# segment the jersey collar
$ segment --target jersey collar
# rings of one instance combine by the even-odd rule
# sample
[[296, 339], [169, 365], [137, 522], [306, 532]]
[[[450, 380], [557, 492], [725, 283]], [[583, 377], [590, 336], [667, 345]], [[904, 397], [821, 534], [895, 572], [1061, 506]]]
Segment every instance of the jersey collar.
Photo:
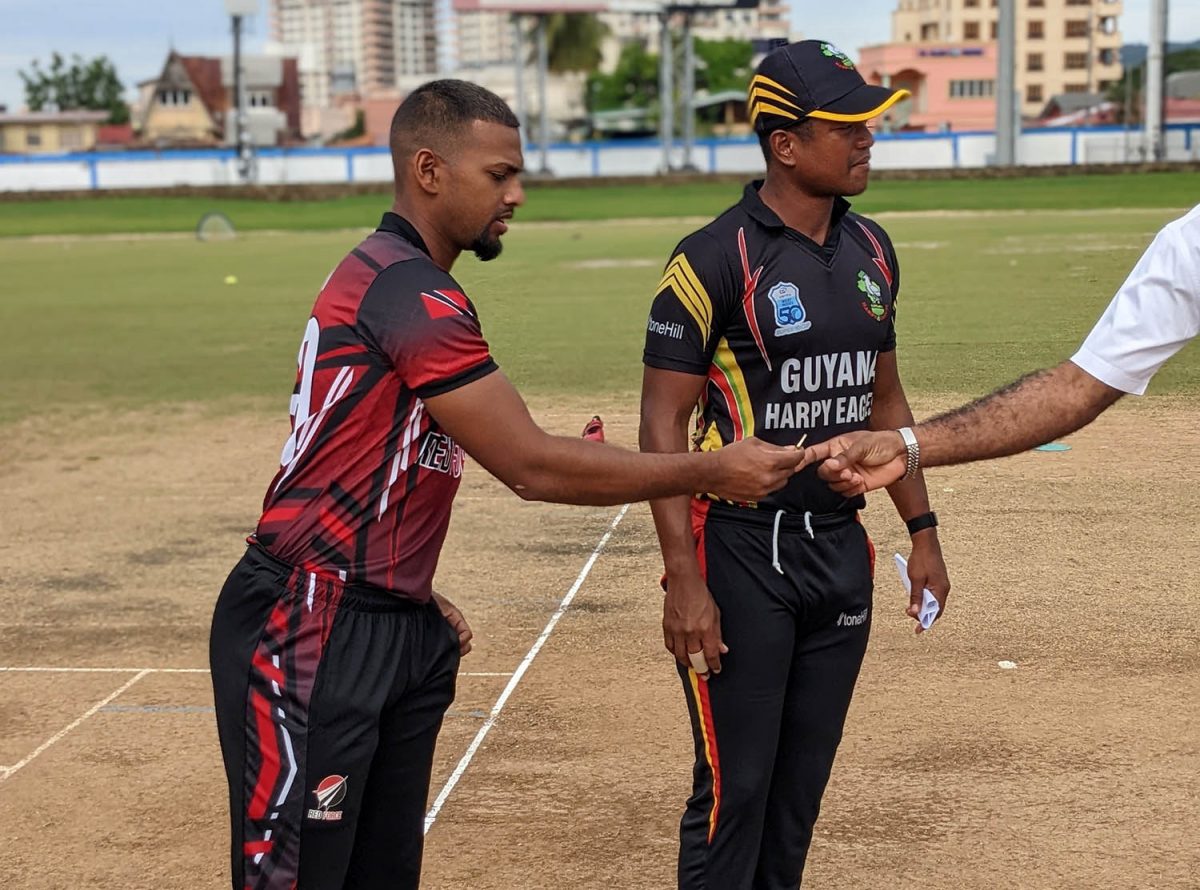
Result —
[[[785, 225], [775, 212], [763, 202], [759, 194], [759, 189], [764, 185], [764, 180], [754, 180], [746, 185], [740, 205], [747, 214], [765, 227], [771, 229], [786, 229]], [[839, 196], [835, 199], [832, 211], [830, 226], [830, 234], [836, 229], [852, 206], [845, 198]]]
[[430, 253], [423, 239], [415, 227], [408, 220], [393, 212], [389, 211], [384, 213], [377, 231], [386, 232], [400, 236], [411, 243], [429, 257]]

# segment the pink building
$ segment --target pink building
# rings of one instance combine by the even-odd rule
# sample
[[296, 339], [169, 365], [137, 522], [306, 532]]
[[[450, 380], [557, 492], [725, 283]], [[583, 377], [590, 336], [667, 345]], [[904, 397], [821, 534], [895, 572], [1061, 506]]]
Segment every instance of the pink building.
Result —
[[894, 106], [884, 118], [881, 129], [889, 131], [908, 130], [936, 132], [941, 131], [993, 130], [995, 125], [995, 84], [997, 65], [995, 44], [937, 44], [891, 43], [865, 47], [859, 50], [858, 68], [868, 82], [910, 90], [912, 97]]

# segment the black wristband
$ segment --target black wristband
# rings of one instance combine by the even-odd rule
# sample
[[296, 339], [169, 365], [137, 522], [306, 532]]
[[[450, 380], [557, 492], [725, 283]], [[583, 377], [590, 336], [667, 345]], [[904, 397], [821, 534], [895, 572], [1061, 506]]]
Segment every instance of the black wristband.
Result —
[[906, 525], [910, 536], [926, 529], [938, 527], [938, 520], [936, 514], [931, 511], [906, 520]]

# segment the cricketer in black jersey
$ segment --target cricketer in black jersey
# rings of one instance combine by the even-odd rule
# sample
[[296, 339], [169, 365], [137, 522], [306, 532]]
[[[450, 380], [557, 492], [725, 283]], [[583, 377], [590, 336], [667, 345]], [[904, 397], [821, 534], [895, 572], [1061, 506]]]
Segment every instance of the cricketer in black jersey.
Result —
[[[878, 354], [895, 349], [895, 302], [899, 289], [899, 268], [889, 237], [877, 224], [852, 212], [846, 200], [836, 202], [828, 241], [819, 246], [788, 227], [759, 198], [760, 181], [747, 185], [742, 201], [680, 243], [668, 264], [650, 311], [644, 356], [646, 366], [707, 376], [695, 434], [700, 450], [713, 450], [745, 437], [756, 436], [778, 445], [795, 444], [803, 434], [811, 444], [844, 432], [866, 428], [870, 417]], [[818, 513], [854, 511], [862, 502], [849, 502], [830, 490], [811, 467], [797, 474], [785, 488], [758, 503], [759, 508]]]
[[[890, 239], [879, 225], [852, 212], [844, 197], [866, 189], [873, 138], [867, 123], [907, 94], [865, 83], [850, 59], [826, 42], [805, 40], [767, 55], [752, 79], [747, 102], [768, 164], [766, 179], [748, 185], [740, 202], [677, 246], [654, 296], [645, 337], [641, 440], [643, 450], [717, 452], [753, 436], [778, 445], [811, 444], [876, 425], [893, 428], [912, 422], [897, 367], [895, 321], [900, 271]], [[692, 790], [680, 823], [679, 890], [794, 890], [799, 884], [872, 624], [874, 548], [857, 514], [865, 501], [835, 494], [809, 466], [771, 496], [736, 503], [707, 494], [651, 502], [666, 569], [663, 632], [684, 686], [695, 744]], [[929, 585], [943, 602], [949, 586], [934, 526], [916, 522], [908, 575], [917, 591]], [[904, 520], [932, 517], [920, 477], [893, 486], [889, 493]]]

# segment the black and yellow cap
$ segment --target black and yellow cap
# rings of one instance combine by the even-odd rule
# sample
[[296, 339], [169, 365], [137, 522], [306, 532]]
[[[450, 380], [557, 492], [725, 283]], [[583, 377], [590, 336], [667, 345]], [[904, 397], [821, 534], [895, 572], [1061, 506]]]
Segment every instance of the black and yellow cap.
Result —
[[893, 105], [910, 95], [909, 91], [867, 84], [850, 58], [826, 41], [806, 40], [787, 45], [768, 54], [759, 65], [750, 83], [748, 98], [748, 113], [755, 130], [764, 133], [789, 126], [807, 118], [846, 122], [866, 121], [881, 114]]

